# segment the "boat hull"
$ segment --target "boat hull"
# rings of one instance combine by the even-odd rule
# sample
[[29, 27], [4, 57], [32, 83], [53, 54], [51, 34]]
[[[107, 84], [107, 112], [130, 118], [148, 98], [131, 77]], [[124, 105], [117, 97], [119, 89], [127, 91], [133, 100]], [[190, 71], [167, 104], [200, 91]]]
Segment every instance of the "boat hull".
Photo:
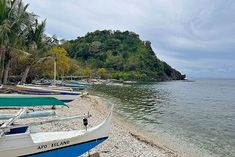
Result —
[[63, 90], [63, 88], [61, 89], [58, 87], [49, 87], [35, 86], [19, 85], [15, 86], [17, 87], [17, 89], [23, 92], [25, 92], [29, 94], [31, 93], [36, 94], [53, 94], [68, 95], [79, 95], [82, 93], [78, 92], [70, 91]]
[[[51, 142], [40, 143], [36, 144], [32, 144], [33, 146], [26, 145], [31, 141], [24, 140], [26, 141], [21, 140], [22, 146], [17, 149], [9, 149], [5, 151], [0, 151], [0, 156], [3, 157], [76, 157], [81, 155], [95, 147], [105, 141], [109, 137], [101, 137], [103, 138], [92, 139], [88, 140], [70, 139], [59, 140]], [[15, 141], [16, 143], [20, 141]]]
[[72, 157], [77, 157], [81, 155], [95, 147], [106, 140], [109, 137], [105, 137], [103, 138], [97, 139], [89, 141], [84, 142], [82, 143], [76, 144], [61, 148], [47, 151], [38, 153], [25, 155], [27, 157], [63, 157], [67, 156]]
[[66, 131], [60, 132], [46, 132], [32, 133], [28, 132], [20, 134], [6, 135], [0, 137], [0, 156], [3, 157], [62, 157], [76, 157], [84, 153], [93, 148], [104, 141], [108, 138], [109, 131], [111, 123], [112, 112], [110, 112], [106, 119], [102, 123], [97, 126], [83, 130]]
[[65, 103], [69, 103], [80, 97], [82, 95], [68, 95], [52, 94], [37, 94], [39, 95], [35, 94], [0, 94], [0, 97], [14, 97], [12, 96], [21, 97], [53, 97], [59, 100], [64, 102]]

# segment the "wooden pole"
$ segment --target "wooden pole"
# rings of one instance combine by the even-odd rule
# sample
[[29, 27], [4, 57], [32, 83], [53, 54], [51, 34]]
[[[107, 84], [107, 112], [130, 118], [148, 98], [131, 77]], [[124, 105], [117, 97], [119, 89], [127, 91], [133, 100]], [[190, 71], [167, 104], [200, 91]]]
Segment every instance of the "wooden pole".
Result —
[[54, 60], [54, 85], [56, 85], [56, 57]]

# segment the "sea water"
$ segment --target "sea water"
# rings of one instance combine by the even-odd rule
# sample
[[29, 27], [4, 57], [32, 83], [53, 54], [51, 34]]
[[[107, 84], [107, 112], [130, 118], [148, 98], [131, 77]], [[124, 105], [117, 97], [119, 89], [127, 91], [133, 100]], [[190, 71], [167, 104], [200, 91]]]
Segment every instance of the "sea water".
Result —
[[187, 154], [194, 153], [195, 156], [208, 156], [203, 153], [196, 154], [199, 152], [206, 152], [212, 156], [235, 156], [235, 80], [198, 80], [194, 81], [175, 81], [152, 83], [137, 84], [129, 86], [108, 86], [102, 85], [94, 86], [92, 89], [96, 94], [101, 95], [112, 101], [115, 105], [115, 112], [120, 115], [125, 119], [137, 126], [154, 135], [158, 139], [165, 139], [166, 143], [175, 149], [179, 149]]

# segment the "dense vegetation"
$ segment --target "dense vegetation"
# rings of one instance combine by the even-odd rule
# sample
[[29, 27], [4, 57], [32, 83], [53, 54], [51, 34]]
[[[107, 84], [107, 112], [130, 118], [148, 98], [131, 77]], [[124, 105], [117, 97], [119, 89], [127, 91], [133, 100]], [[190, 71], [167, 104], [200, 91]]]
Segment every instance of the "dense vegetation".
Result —
[[90, 33], [83, 37], [79, 37], [75, 40], [68, 41], [63, 44], [63, 46], [71, 57], [77, 59], [81, 67], [86, 67], [77, 72], [77, 74], [82, 75], [90, 71], [93, 75], [97, 75], [106, 78], [126, 79], [145, 80], [164, 80], [179, 79], [183, 79], [183, 76], [179, 72], [172, 68], [166, 63], [158, 59], [155, 54], [151, 47], [151, 43], [148, 41], [144, 41], [140, 40], [139, 36], [135, 33], [127, 31], [123, 32], [106, 30], [102, 31], [97, 31]]
[[54, 36], [50, 37], [45, 34], [46, 21], [38, 22], [37, 15], [34, 14], [27, 11], [28, 5], [26, 5], [20, 0], [0, 0], [0, 71], [1, 69], [0, 78], [0, 83], [5, 84], [9, 83], [9, 76], [16, 81], [26, 82], [26, 78], [43, 78], [51, 78], [53, 75], [53, 64], [54, 60], [57, 60], [58, 70], [59, 74], [68, 74], [72, 72], [77, 69], [77, 64], [67, 56], [67, 52], [62, 48], [60, 47], [58, 39]]
[[0, 0], [0, 84], [7, 84], [12, 81], [21, 81], [23, 84], [27, 80], [31, 80], [37, 78], [44, 78], [49, 79], [53, 78], [53, 65], [56, 60], [57, 66], [57, 77], [63, 75], [76, 75], [89, 77], [108, 78], [139, 80], [157, 80], [178, 79], [182, 79], [181, 73], [173, 69], [167, 64], [159, 60], [155, 55], [151, 47], [151, 43], [141, 41], [138, 35], [132, 32], [108, 31], [97, 31], [90, 33], [83, 37], [79, 37], [75, 40], [67, 41], [60, 41], [54, 36], [50, 37], [45, 34], [46, 21], [38, 22], [38, 16], [27, 11], [28, 5], [26, 5], [20, 0]]

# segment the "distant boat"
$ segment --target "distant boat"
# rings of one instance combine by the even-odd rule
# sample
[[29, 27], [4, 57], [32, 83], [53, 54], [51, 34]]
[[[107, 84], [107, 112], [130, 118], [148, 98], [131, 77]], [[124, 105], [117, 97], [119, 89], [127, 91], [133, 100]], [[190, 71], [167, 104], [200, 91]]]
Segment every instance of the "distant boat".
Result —
[[56, 80], [57, 70], [56, 62], [56, 58], [54, 58], [54, 77], [53, 81], [45, 80], [40, 80], [34, 81], [33, 80], [34, 84], [30, 84], [16, 85], [19, 87], [27, 87], [25, 86], [35, 87], [37, 87], [33, 89], [38, 89], [42, 90], [42, 88], [48, 90], [48, 91], [55, 90], [60, 90], [65, 91], [63, 90], [70, 91], [74, 91], [83, 90], [87, 88], [87, 85], [83, 84], [80, 84], [80, 83], [76, 81], [70, 82], [66, 82], [58, 80]]
[[41, 86], [29, 85], [26, 84], [22, 85], [18, 85], [16, 86], [18, 90], [19, 90], [31, 93], [40, 94], [53, 94], [70, 95], [81, 95], [81, 92], [74, 91], [70, 88], [53, 86]]
[[123, 81], [123, 83], [128, 84], [136, 84], [138, 82], [134, 81]]
[[[14, 122], [22, 116], [26, 111], [25, 107], [32, 106], [40, 105], [47, 104], [53, 104], [53, 103], [60, 105], [64, 104], [60, 101], [53, 98], [19, 98], [15, 97], [14, 99], [19, 99], [18, 102], [13, 102], [13, 98], [0, 98], [0, 106], [7, 106], [7, 105], [24, 107], [12, 118], [0, 125], [0, 157], [14, 157], [18, 156], [25, 157], [75, 157], [79, 156], [93, 148], [107, 139], [108, 137], [110, 125], [111, 124], [112, 110], [108, 115], [106, 119], [101, 123], [95, 127], [89, 128], [82, 130], [64, 131], [54, 132], [33, 132], [30, 130], [30, 126], [35, 125], [39, 125], [50, 122], [57, 121], [75, 119], [80, 118], [83, 116], [78, 116], [62, 118], [55, 119], [46, 121], [36, 122], [25, 124], [14, 124]], [[87, 118], [83, 118], [83, 122], [86, 127], [88, 123]], [[25, 102], [24, 106], [22, 103]]]
[[71, 80], [72, 81], [67, 81], [68, 83], [78, 85], [83, 85], [90, 86], [91, 84], [87, 82], [83, 81], [79, 81]]
[[87, 85], [77, 84], [71, 83], [63, 82], [59, 84], [56, 84], [56, 86], [63, 87], [68, 87], [72, 89], [73, 90], [83, 90], [87, 88]]
[[109, 82], [111, 83], [107, 83], [106, 85], [113, 86], [124, 86], [124, 84], [122, 83], [117, 83]]
[[33, 81], [33, 84], [29, 84], [32, 86], [32, 85], [37, 86], [46, 86], [55, 88], [59, 89], [63, 89], [73, 91], [85, 90], [89, 85], [87, 82], [87, 84], [78, 82], [76, 81], [64, 81], [66, 82], [62, 81], [44, 81], [46, 80], [40, 81], [41, 80], [37, 81]]

